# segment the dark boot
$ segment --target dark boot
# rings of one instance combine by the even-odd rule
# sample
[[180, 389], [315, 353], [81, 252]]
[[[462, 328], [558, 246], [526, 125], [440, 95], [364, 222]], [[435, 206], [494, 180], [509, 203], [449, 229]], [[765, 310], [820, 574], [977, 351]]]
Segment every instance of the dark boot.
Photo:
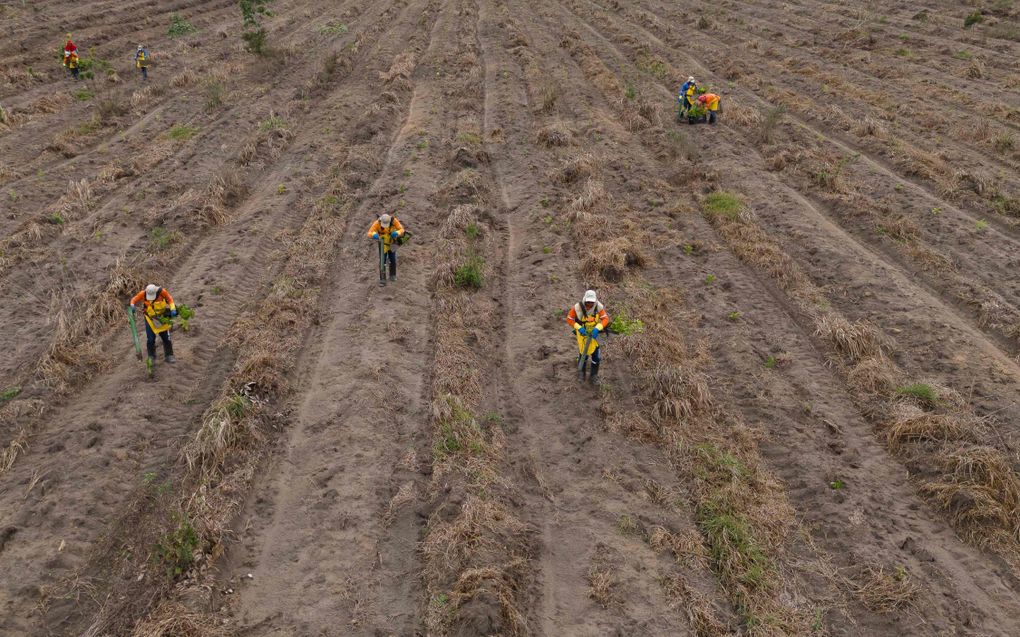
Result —
[[166, 362], [172, 364], [176, 362], [176, 358], [173, 354], [173, 350], [172, 343], [168, 337], [167, 339], [163, 341], [164, 349], [164, 356]]
[[592, 362], [590, 367], [589, 382], [593, 384], [598, 384], [598, 379], [597, 381], [600, 366], [599, 364]]
[[[578, 368], [578, 382], [585, 382], [586, 373], [586, 369], [588, 362], [586, 359]], [[580, 356], [579, 361], [580, 363]]]

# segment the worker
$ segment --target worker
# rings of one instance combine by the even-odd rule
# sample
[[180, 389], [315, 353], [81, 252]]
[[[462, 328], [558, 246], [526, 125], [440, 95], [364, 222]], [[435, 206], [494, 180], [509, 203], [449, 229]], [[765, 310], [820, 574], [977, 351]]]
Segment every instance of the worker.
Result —
[[143, 81], [147, 79], [147, 68], [150, 63], [150, 57], [149, 53], [142, 44], [139, 44], [136, 51], [135, 57], [136, 67], [140, 69]]
[[[597, 382], [601, 357], [600, 346], [598, 342], [599, 335], [608, 327], [610, 319], [602, 303], [598, 301], [596, 292], [592, 290], [587, 290], [584, 295], [582, 301], [572, 306], [567, 313], [566, 322], [575, 332], [579, 350], [579, 377], [584, 380], [584, 369], [581, 358], [590, 354], [590, 364], [589, 381], [593, 383]], [[587, 352], [583, 351], [589, 333], [592, 339]]]
[[397, 264], [396, 253], [396, 248], [398, 241], [405, 233], [405, 229], [397, 218], [388, 214], [382, 214], [371, 226], [367, 234], [370, 239], [381, 242], [380, 279], [379, 286], [386, 286], [385, 263], [389, 262], [389, 281], [396, 281]]
[[62, 62], [63, 66], [70, 68], [69, 63], [69, 59], [73, 54], [77, 60], [77, 46], [73, 43], [72, 38], [70, 33], [67, 33], [67, 40], [64, 46], [63, 53], [63, 58]]
[[693, 103], [694, 96], [697, 90], [697, 84], [693, 76], [689, 76], [687, 80], [681, 87], [678, 94], [679, 111], [678, 112], [678, 119], [682, 118], [687, 111], [689, 110]]
[[172, 318], [177, 316], [177, 310], [173, 298], [165, 289], [150, 283], [130, 300], [129, 305], [135, 309], [143, 311], [146, 326], [148, 364], [155, 363], [155, 342], [157, 333], [162, 341], [166, 363], [175, 363], [170, 332], [172, 325]]
[[65, 64], [72, 74], [73, 79], [79, 80], [79, 58], [76, 52], [72, 52], [65, 60]]
[[710, 124], [716, 124], [718, 113], [721, 113], [721, 99], [719, 95], [712, 93], [705, 93], [698, 96], [697, 101], [698, 105], [706, 110], [709, 125]]

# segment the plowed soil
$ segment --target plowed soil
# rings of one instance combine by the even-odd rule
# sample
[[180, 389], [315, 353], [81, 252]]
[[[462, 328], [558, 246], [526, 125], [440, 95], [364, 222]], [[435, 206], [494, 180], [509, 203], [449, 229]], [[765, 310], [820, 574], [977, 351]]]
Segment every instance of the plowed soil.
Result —
[[[1020, 38], [1016, 3], [618, 0], [274, 0], [264, 56], [245, 51], [239, 5], [230, 1], [160, 0], [154, 3], [41, 1], [0, 5], [0, 496], [0, 635], [267, 636], [374, 635], [1019, 635], [1020, 629]], [[159, 359], [149, 379], [129, 340], [125, 305], [149, 281], [163, 286], [196, 313], [187, 329], [174, 329], [176, 367]], [[604, 336], [601, 385], [579, 384], [565, 311], [592, 287], [618, 323]], [[376, 247], [364, 233], [383, 212], [396, 214], [414, 237], [399, 249], [399, 280], [378, 286]], [[691, 75], [723, 97], [718, 125], [676, 120], [676, 89]], [[58, 64], [67, 30], [95, 75], [75, 83]], [[132, 66], [139, 42], [155, 56], [147, 83]], [[172, 17], [195, 28], [171, 38]]]

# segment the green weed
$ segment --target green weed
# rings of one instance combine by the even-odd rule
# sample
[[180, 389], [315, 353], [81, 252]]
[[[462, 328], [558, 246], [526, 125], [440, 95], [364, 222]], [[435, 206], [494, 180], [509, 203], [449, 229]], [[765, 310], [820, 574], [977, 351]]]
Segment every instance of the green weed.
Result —
[[715, 283], [717, 279], [716, 275], [712, 274], [708, 274], [705, 278], [705, 284], [707, 285], [711, 285]]
[[636, 91], [633, 85], [627, 85], [625, 91], [625, 95], [627, 99], [632, 100], [636, 98]]
[[63, 216], [59, 213], [52, 213], [47, 219], [48, 222], [54, 225], [63, 225], [66, 221]]
[[938, 404], [938, 398], [937, 393], [934, 388], [925, 383], [913, 383], [897, 388], [896, 392], [898, 395], [913, 398], [926, 406], [933, 407]]
[[285, 127], [285, 121], [280, 117], [272, 113], [271, 116], [259, 124], [259, 130], [263, 132], [268, 132], [273, 130], [282, 129]]
[[748, 523], [741, 515], [731, 510], [729, 506], [719, 499], [713, 499], [698, 507], [697, 514], [698, 523], [708, 542], [711, 558], [717, 569], [727, 578], [739, 582], [752, 589], [759, 588], [766, 582], [772, 567], [771, 563], [748, 529]]
[[702, 207], [709, 215], [721, 215], [733, 219], [737, 219], [744, 206], [742, 201], [737, 195], [724, 191], [716, 191], [707, 195], [702, 201]]
[[211, 78], [204, 83], [203, 89], [205, 94], [207, 108], [217, 108], [223, 104], [224, 88], [224, 84], [215, 78]]
[[964, 24], [964, 28], [967, 29], [974, 25], [979, 23], [983, 21], [983, 17], [980, 11], [975, 11], [965, 17]]
[[731, 312], [727, 315], [727, 319], [732, 322], [738, 321], [742, 316], [741, 312], [735, 310]]
[[347, 33], [348, 29], [347, 25], [341, 22], [331, 22], [319, 28], [319, 33], [326, 35], [342, 35]]
[[620, 533], [626, 536], [640, 535], [640, 527], [636, 520], [629, 514], [621, 514], [618, 519], [617, 524], [617, 528]]
[[609, 331], [615, 334], [626, 336], [640, 333], [644, 331], [645, 327], [644, 323], [639, 319], [632, 319], [628, 318], [625, 312], [621, 311], [613, 318], [609, 326]]
[[21, 392], [21, 387], [14, 386], [6, 389], [0, 392], [0, 404], [9, 401], [18, 396]]
[[241, 420], [247, 410], [251, 405], [251, 401], [243, 395], [235, 394], [227, 403], [225, 407], [227, 413], [233, 421], [237, 421]]
[[195, 551], [199, 545], [199, 539], [194, 527], [186, 514], [181, 513], [174, 516], [175, 528], [162, 537], [155, 547], [155, 554], [159, 561], [165, 566], [168, 577], [175, 578], [184, 574], [195, 561]]
[[842, 490], [845, 486], [845, 482], [840, 479], [835, 479], [829, 483], [830, 489], [835, 490]]
[[195, 311], [187, 305], [182, 304], [177, 306], [179, 325], [182, 330], [187, 332], [189, 329], [190, 320], [195, 316]]
[[975, 228], [977, 232], [981, 232], [985, 231], [988, 227], [988, 223], [985, 219], [980, 219], [975, 222]]
[[181, 239], [181, 234], [177, 231], [170, 231], [163, 227], [159, 226], [154, 228], [150, 232], [150, 242], [153, 248], [160, 250], [166, 249]]
[[484, 260], [480, 257], [476, 255], [471, 255], [466, 262], [461, 265], [455, 270], [454, 277], [455, 282], [458, 287], [480, 289], [483, 285], [483, 270]]
[[197, 32], [197, 28], [192, 25], [175, 12], [170, 15], [171, 24], [168, 29], [167, 34], [171, 39], [187, 35], [191, 33]]
[[766, 369], [775, 369], [778, 365], [778, 360], [774, 355], [769, 355], [763, 364]]
[[169, 137], [176, 141], [187, 141], [196, 135], [200, 130], [196, 127], [192, 127], [188, 125], [175, 125], [169, 132]]
[[973, 54], [966, 50], [961, 50], [953, 54], [954, 58], [962, 60], [969, 60], [973, 58]]
[[479, 225], [472, 223], [465, 228], [465, 232], [469, 239], [475, 240], [479, 236], [480, 232]]
[[90, 100], [94, 97], [94, 93], [92, 91], [85, 89], [81, 89], [74, 92], [73, 95], [74, 98], [79, 101], [86, 101]]

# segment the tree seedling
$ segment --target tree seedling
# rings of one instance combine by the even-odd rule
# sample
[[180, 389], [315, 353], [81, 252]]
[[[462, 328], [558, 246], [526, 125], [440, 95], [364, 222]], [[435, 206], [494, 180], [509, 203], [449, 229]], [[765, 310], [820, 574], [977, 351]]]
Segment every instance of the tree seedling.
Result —
[[705, 279], [706, 286], [707, 285], [712, 285], [717, 279], [717, 277], [713, 274], [708, 274]]
[[830, 482], [829, 485], [830, 489], [835, 490], [840, 490], [845, 487], [845, 483], [840, 479], [837, 479]]

